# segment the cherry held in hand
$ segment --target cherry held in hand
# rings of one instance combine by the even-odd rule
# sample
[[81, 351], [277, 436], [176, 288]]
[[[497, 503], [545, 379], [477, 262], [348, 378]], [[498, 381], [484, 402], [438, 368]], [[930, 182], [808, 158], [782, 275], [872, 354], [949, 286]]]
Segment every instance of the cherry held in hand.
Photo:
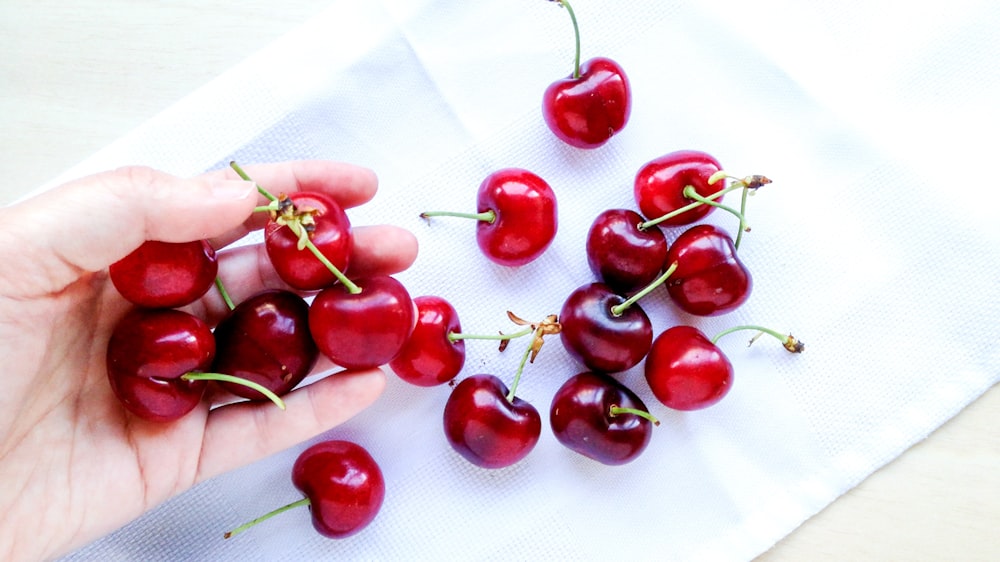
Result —
[[305, 291], [323, 289], [337, 282], [338, 278], [324, 262], [306, 245], [305, 238], [309, 240], [316, 251], [342, 273], [348, 269], [352, 247], [351, 227], [348, 217], [339, 204], [326, 194], [315, 192], [301, 192], [286, 196], [280, 197], [273, 203], [277, 206], [264, 230], [266, 251], [278, 275], [292, 288]]
[[211, 287], [217, 275], [218, 265], [215, 250], [205, 241], [200, 240], [183, 243], [173, 243], [157, 241], [147, 241], [128, 255], [109, 267], [109, 276], [116, 289], [124, 298], [137, 305], [149, 308], [174, 308], [187, 305], [204, 295]]
[[578, 148], [591, 149], [602, 146], [614, 135], [626, 126], [631, 112], [631, 88], [625, 72], [617, 62], [605, 57], [596, 57], [580, 64], [580, 37], [578, 24], [571, 6], [566, 0], [555, 0], [571, 15], [576, 41], [576, 52], [573, 72], [567, 77], [552, 83], [544, 92], [542, 104], [543, 117], [550, 130], [560, 139], [570, 145]]
[[447, 211], [424, 212], [420, 215], [425, 219], [440, 216], [477, 219], [476, 237], [478, 245], [485, 256], [495, 263], [506, 266], [521, 266], [535, 260], [552, 244], [558, 228], [557, 202], [554, 191], [542, 178], [532, 172], [517, 168], [505, 168], [492, 173], [483, 180], [477, 192], [477, 214], [459, 213]]

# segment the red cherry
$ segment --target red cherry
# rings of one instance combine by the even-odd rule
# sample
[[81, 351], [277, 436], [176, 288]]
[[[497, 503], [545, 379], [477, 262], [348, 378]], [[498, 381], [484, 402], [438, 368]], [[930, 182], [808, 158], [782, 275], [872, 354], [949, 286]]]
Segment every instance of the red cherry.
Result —
[[314, 527], [321, 535], [331, 538], [343, 538], [358, 533], [375, 519], [384, 501], [385, 483], [381, 469], [369, 452], [359, 445], [351, 442], [338, 440], [320, 442], [308, 448], [299, 455], [292, 468], [292, 481], [308, 498]]
[[644, 229], [638, 227], [644, 220], [638, 213], [625, 209], [610, 209], [599, 214], [592, 224], [588, 234], [586, 252], [590, 268], [599, 280], [621, 294], [631, 293], [653, 282], [660, 274], [667, 255], [667, 242], [661, 230], [655, 226]]
[[667, 282], [667, 293], [681, 309], [691, 314], [702, 316], [714, 316], [732, 311], [747, 300], [752, 290], [752, 276], [738, 257], [732, 238], [723, 230], [713, 225], [701, 224], [690, 228], [680, 235], [668, 249], [667, 263], [677, 263], [677, 269]]
[[310, 330], [320, 351], [335, 363], [347, 369], [364, 369], [385, 365], [399, 354], [414, 328], [415, 313], [413, 302], [406, 289], [400, 282], [390, 276], [377, 276], [355, 281], [361, 289], [359, 293], [352, 293], [341, 283], [325, 289], [316, 295], [310, 308], [309, 319]]
[[667, 407], [679, 410], [694, 410], [708, 407], [718, 402], [730, 391], [733, 379], [733, 366], [721, 350], [699, 330], [692, 326], [673, 326], [660, 334], [654, 341], [644, 366], [645, 376], [653, 395]]
[[157, 241], [146, 241], [131, 253], [109, 267], [109, 273], [112, 283], [124, 298], [137, 305], [149, 308], [173, 308], [187, 305], [204, 295], [212, 286], [217, 274], [218, 266], [216, 255], [212, 247], [205, 241], [200, 240], [183, 243], [173, 243]]
[[550, 407], [550, 425], [558, 441], [571, 450], [607, 465], [618, 465], [628, 463], [636, 458], [645, 450], [651, 439], [652, 425], [660, 423], [651, 416], [642, 400], [632, 391], [609, 375], [592, 372], [583, 372], [568, 379], [556, 392]]
[[345, 272], [349, 265], [352, 242], [350, 221], [341, 206], [326, 194], [315, 192], [298, 192], [286, 197], [277, 198], [278, 208], [266, 225], [264, 232], [266, 250], [271, 262], [281, 279], [294, 289], [305, 291], [319, 290], [334, 284], [338, 279], [325, 263], [302, 244], [299, 233], [308, 233], [308, 237], [319, 253], [341, 272]]
[[624, 304], [627, 300], [602, 283], [593, 283], [580, 287], [571, 293], [564, 303], [559, 318], [561, 326], [561, 340], [567, 352], [588, 368], [597, 371], [608, 373], [624, 371], [636, 365], [645, 357], [653, 338], [652, 322], [638, 305], [631, 305], [617, 313], [615, 308]]
[[603, 145], [626, 126], [631, 112], [631, 88], [624, 70], [617, 62], [605, 57], [595, 57], [580, 65], [579, 72], [551, 83], [544, 92], [542, 107], [543, 117], [550, 130], [561, 140], [574, 147], [585, 149], [597, 148]]
[[[634, 183], [634, 196], [641, 213], [649, 219], [655, 219], [691, 204], [695, 201], [684, 194], [684, 189], [690, 186], [700, 195], [706, 198], [724, 189], [724, 182], [709, 183], [710, 178], [720, 170], [721, 166], [716, 159], [707, 153], [691, 150], [683, 150], [664, 155], [649, 162], [642, 166], [636, 176]], [[660, 223], [669, 226], [687, 225], [702, 219], [715, 208], [710, 205], [700, 204]], [[714, 200], [721, 201], [721, 196]]]
[[416, 307], [416, 324], [409, 338], [398, 355], [389, 362], [389, 366], [401, 379], [414, 385], [428, 387], [446, 383], [458, 375], [465, 363], [465, 344], [463, 340], [451, 340], [448, 335], [462, 332], [457, 312], [449, 302], [440, 297], [427, 295], [414, 298], [413, 302]]
[[443, 417], [445, 435], [451, 446], [468, 461], [483, 468], [500, 468], [512, 465], [526, 457], [540, 438], [541, 422], [539, 413], [531, 404], [517, 397], [511, 397], [507, 386], [495, 375], [479, 374], [464, 379], [454, 388], [447, 401]]
[[126, 409], [140, 418], [153, 421], [170, 421], [178, 419], [195, 408], [203, 396], [206, 386], [205, 381], [191, 381], [181, 378], [184, 374], [207, 370], [211, 365], [215, 351], [215, 341], [209, 326], [198, 318], [182, 311], [171, 309], [136, 309], [125, 315], [112, 332], [107, 349], [106, 363], [111, 388]]
[[[307, 376], [316, 363], [319, 353], [308, 327], [309, 305], [297, 294], [281, 290], [265, 290], [240, 303], [219, 323], [214, 332], [217, 347], [213, 370], [260, 384], [280, 396], [290, 391]], [[261, 393], [241, 384], [221, 383], [229, 392], [251, 399], [267, 399]]]

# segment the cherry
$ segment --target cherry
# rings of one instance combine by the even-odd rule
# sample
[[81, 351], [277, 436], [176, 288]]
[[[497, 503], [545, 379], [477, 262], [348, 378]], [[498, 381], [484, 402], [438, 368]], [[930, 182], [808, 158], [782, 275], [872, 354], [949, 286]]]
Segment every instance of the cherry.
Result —
[[595, 57], [581, 64], [579, 27], [573, 10], [567, 0], [551, 0], [566, 8], [572, 20], [576, 42], [575, 66], [572, 73], [568, 77], [552, 82], [544, 92], [542, 106], [543, 117], [550, 130], [560, 139], [570, 145], [578, 148], [591, 149], [602, 146], [615, 134], [624, 128], [628, 121], [631, 110], [631, 88], [625, 72], [617, 62], [605, 57]]
[[[721, 171], [721, 166], [715, 158], [706, 153], [693, 150], [681, 150], [661, 156], [648, 162], [641, 167], [634, 180], [634, 196], [641, 213], [649, 219], [654, 219], [682, 209], [693, 203], [694, 199], [685, 193], [685, 188], [691, 187], [696, 193], [706, 198], [716, 195], [715, 200], [722, 200], [722, 195], [718, 194], [723, 186], [713, 176]], [[710, 205], [698, 204], [687, 210], [661, 221], [665, 226], [675, 226], [691, 224], [702, 219], [715, 208]]]
[[627, 463], [638, 457], [646, 448], [650, 441], [653, 425], [659, 425], [659, 421], [649, 413], [644, 403], [634, 392], [607, 374], [592, 372], [584, 372], [567, 379], [556, 392], [550, 407], [550, 425], [558, 441], [571, 450], [607, 465], [618, 465]]
[[636, 212], [625, 209], [608, 209], [599, 214], [592, 223], [586, 243], [586, 252], [589, 267], [599, 280], [621, 294], [630, 293], [651, 283], [661, 274], [667, 253], [667, 242], [661, 230], [655, 225], [645, 229], [638, 228], [644, 219]]
[[397, 280], [389, 276], [376, 276], [356, 281], [355, 291], [340, 282], [317, 293], [310, 307], [309, 328], [320, 351], [335, 363], [347, 369], [364, 369], [385, 365], [398, 355], [414, 329], [415, 312], [412, 300], [405, 287]]
[[784, 335], [769, 329], [757, 326], [740, 326], [723, 331], [711, 340], [697, 328], [681, 325], [669, 328], [660, 334], [654, 341], [644, 366], [645, 377], [654, 396], [666, 406], [678, 410], [695, 410], [705, 408], [718, 402], [730, 391], [733, 379], [733, 367], [729, 359], [715, 344], [721, 337], [738, 330], [753, 330], [770, 335], [780, 340], [787, 351], [800, 354], [804, 349], [804, 344], [790, 335]]
[[131, 310], [115, 327], [108, 343], [106, 360], [108, 375], [112, 390], [126, 409], [142, 419], [165, 422], [178, 419], [194, 409], [202, 399], [207, 383], [199, 380], [190, 380], [183, 376], [191, 372], [207, 370], [211, 365], [216, 349], [213, 334], [206, 323], [193, 315], [174, 309], [140, 309]]
[[680, 235], [668, 249], [667, 262], [678, 264], [674, 274], [667, 283], [667, 291], [673, 301], [684, 311], [699, 316], [713, 316], [730, 312], [746, 301], [752, 289], [752, 276], [738, 257], [733, 240], [725, 231], [714, 225], [702, 224], [691, 227]]
[[352, 245], [351, 227], [348, 217], [339, 204], [326, 194], [315, 192], [298, 192], [288, 196], [278, 196], [271, 211], [272, 216], [264, 229], [265, 245], [269, 258], [280, 278], [294, 289], [306, 291], [319, 290], [334, 284], [340, 279], [331, 271], [330, 264], [341, 272], [345, 272], [349, 264]]
[[218, 269], [217, 257], [212, 247], [204, 240], [183, 243], [174, 243], [158, 241], [146, 241], [131, 253], [109, 267], [109, 273], [112, 283], [123, 297], [136, 305], [149, 308], [173, 308], [187, 305], [204, 295], [211, 287], [216, 277]]
[[552, 243], [558, 228], [557, 203], [554, 191], [541, 177], [527, 170], [516, 168], [505, 168], [492, 173], [483, 180], [477, 192], [477, 214], [442, 211], [425, 212], [420, 215], [426, 219], [437, 216], [477, 219], [476, 241], [484, 255], [495, 263], [506, 266], [522, 266], [538, 258]]
[[418, 386], [434, 386], [448, 382], [458, 375], [465, 363], [465, 342], [461, 339], [453, 339], [452, 335], [461, 333], [461, 326], [456, 309], [446, 300], [436, 296], [426, 295], [414, 298], [413, 303], [416, 307], [416, 324], [411, 335], [398, 355], [389, 362], [389, 366], [401, 379]]
[[501, 468], [515, 464], [528, 455], [538, 442], [541, 431], [541, 420], [537, 409], [529, 403], [514, 395], [498, 377], [488, 374], [478, 374], [463, 379], [451, 392], [445, 406], [443, 418], [445, 435], [452, 448], [471, 463], [484, 468]]
[[[239, 304], [219, 323], [214, 332], [216, 343], [216, 355], [212, 370], [259, 383], [279, 396], [286, 394], [303, 380], [316, 364], [319, 352], [309, 330], [309, 306], [303, 298], [289, 291], [272, 289], [260, 292]], [[261, 393], [242, 384], [222, 383], [223, 387], [237, 395], [253, 399], [265, 399]]]
[[313, 526], [322, 535], [329, 538], [344, 538], [358, 533], [370, 524], [378, 514], [384, 501], [385, 491], [385, 478], [377, 462], [368, 451], [356, 443], [340, 440], [318, 442], [305, 450], [297, 457], [292, 469], [292, 483], [307, 497], [277, 509], [225, 533], [224, 538], [230, 538], [276, 515], [297, 507], [309, 505]]

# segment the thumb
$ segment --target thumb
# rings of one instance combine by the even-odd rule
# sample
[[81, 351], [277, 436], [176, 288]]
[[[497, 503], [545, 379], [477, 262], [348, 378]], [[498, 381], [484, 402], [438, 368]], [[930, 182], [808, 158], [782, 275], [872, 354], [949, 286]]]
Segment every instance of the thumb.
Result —
[[225, 180], [203, 176], [187, 179], [144, 167], [126, 167], [73, 181], [2, 210], [3, 237], [14, 237], [0, 242], [1, 253], [16, 247], [18, 254], [32, 256], [30, 263], [46, 268], [46, 277], [55, 282], [61, 269], [68, 277], [60, 280], [67, 284], [82, 271], [98, 271], [117, 261], [148, 240], [184, 242], [215, 237], [239, 226], [251, 215], [257, 202], [257, 193], [253, 183], [240, 180]]

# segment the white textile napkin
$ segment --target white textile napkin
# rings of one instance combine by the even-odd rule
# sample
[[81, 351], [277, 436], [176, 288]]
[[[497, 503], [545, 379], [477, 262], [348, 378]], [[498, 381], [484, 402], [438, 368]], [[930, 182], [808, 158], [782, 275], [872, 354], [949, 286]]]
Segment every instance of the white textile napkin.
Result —
[[[988, 174], [994, 159], [1000, 92], [1000, 4], [986, 0], [904, 4], [872, 0], [831, 3], [703, 1], [573, 2], [581, 26], [583, 57], [608, 56], [623, 64], [634, 89], [634, 109], [627, 129], [598, 151], [565, 147], [545, 128], [539, 109], [543, 89], [572, 69], [573, 33], [567, 14], [550, 2], [451, 2], [440, 0], [338, 0], [312, 22], [239, 65], [64, 176], [140, 163], [181, 175], [241, 163], [324, 157], [370, 166], [381, 176], [376, 200], [349, 213], [353, 224], [394, 223], [411, 229], [420, 239], [420, 255], [414, 267], [398, 276], [414, 296], [433, 293], [452, 301], [469, 331], [510, 329], [505, 310], [533, 319], [558, 312], [567, 293], [593, 279], [584, 256], [584, 238], [594, 216], [608, 207], [635, 208], [631, 184], [640, 165], [667, 152], [691, 148], [713, 153], [733, 175], [764, 174], [775, 181], [751, 199], [741, 254], [754, 275], [754, 292], [744, 307], [725, 316], [702, 320], [677, 313], [663, 292], [642, 301], [658, 333], [676, 322], [692, 323], [710, 335], [735, 324], [762, 324], [793, 332], [807, 343], [804, 355], [788, 355], [776, 342], [731, 336], [720, 343], [737, 368], [734, 390], [714, 408], [683, 414], [657, 404], [637, 367], [618, 376], [641, 395], [661, 423], [643, 457], [623, 467], [606, 467], [563, 449], [548, 430], [547, 405], [560, 382], [581, 369], [552, 338], [525, 373], [518, 394], [543, 412], [543, 436], [534, 453], [513, 468], [491, 471], [474, 468], [448, 447], [440, 422], [449, 387], [416, 388], [391, 376], [385, 396], [361, 415], [321, 437], [352, 439], [371, 450], [387, 477], [387, 499], [375, 523], [354, 537], [338, 541], [321, 538], [311, 527], [308, 509], [292, 510], [226, 542], [221, 532], [301, 496], [289, 481], [292, 462], [309, 442], [201, 485], [67, 559], [133, 560], [570, 559], [744, 560], [758, 555], [862, 479], [920, 440], [1000, 379], [1000, 234], [994, 225], [998, 198]], [[473, 210], [476, 188], [488, 172], [510, 165], [530, 169], [550, 182], [560, 201], [557, 239], [541, 259], [517, 270], [495, 266], [478, 253], [471, 222], [418, 219], [424, 210]], [[520, 355], [470, 341], [465, 375], [489, 371], [509, 381]], [[716, 211], [708, 220], [731, 230], [733, 217]]]

